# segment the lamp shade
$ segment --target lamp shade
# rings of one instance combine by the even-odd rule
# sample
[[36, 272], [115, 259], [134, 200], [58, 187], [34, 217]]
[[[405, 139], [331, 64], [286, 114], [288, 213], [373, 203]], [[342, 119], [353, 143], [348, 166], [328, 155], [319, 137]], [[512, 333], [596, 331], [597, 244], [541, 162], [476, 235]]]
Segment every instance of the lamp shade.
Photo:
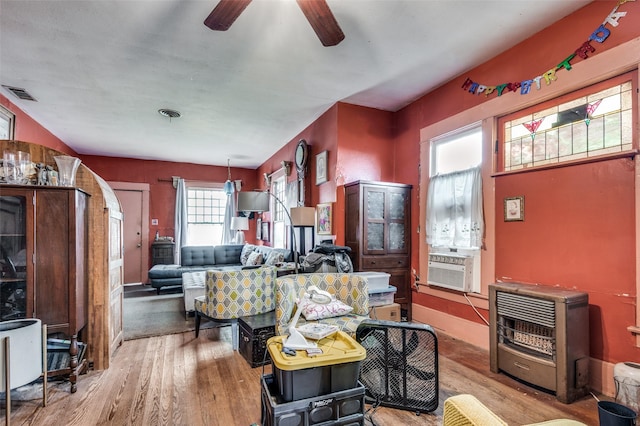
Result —
[[224, 185], [223, 189], [226, 195], [230, 195], [233, 194], [234, 190], [234, 183], [229, 180], [227, 180], [224, 184]]
[[248, 230], [249, 228], [248, 218], [246, 217], [232, 217], [231, 222], [230, 228], [233, 230], [240, 231]]
[[237, 203], [237, 211], [254, 212], [264, 212], [270, 210], [269, 205], [270, 204], [269, 193], [268, 192], [250, 191], [242, 191], [238, 192]]
[[290, 211], [292, 222], [294, 226], [315, 226], [315, 208], [311, 207], [291, 207]]

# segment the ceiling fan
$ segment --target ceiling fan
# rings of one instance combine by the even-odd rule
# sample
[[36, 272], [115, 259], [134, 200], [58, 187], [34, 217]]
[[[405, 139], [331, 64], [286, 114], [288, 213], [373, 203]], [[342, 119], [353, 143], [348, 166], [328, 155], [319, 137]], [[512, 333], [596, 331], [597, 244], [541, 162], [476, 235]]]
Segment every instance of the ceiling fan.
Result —
[[[300, 8], [320, 40], [324, 46], [334, 46], [340, 43], [345, 37], [339, 25], [328, 6], [325, 0], [296, 0]], [[227, 31], [233, 23], [249, 4], [252, 0], [220, 0], [216, 6], [205, 20], [204, 24], [212, 30], [221, 31]]]

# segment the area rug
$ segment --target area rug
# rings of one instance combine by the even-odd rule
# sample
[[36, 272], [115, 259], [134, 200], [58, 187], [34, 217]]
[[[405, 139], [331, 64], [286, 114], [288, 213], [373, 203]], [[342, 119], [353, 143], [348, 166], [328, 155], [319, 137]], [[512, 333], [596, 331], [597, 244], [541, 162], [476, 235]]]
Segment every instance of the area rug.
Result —
[[[134, 286], [125, 286], [123, 306], [123, 322], [124, 340], [131, 340], [162, 335], [182, 333], [196, 330], [194, 316], [185, 317], [183, 294], [180, 289], [173, 291], [164, 290], [160, 295], [156, 295], [156, 290], [147, 285], [138, 285]], [[213, 328], [219, 324], [204, 320], [200, 329]]]

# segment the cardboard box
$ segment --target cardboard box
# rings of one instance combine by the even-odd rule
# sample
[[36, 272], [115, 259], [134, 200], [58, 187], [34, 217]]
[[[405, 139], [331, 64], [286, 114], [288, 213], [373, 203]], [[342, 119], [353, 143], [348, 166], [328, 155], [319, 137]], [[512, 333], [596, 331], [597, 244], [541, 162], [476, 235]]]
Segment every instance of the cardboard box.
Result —
[[391, 303], [393, 304], [372, 307], [370, 310], [370, 318], [380, 320], [396, 321], [400, 321], [401, 317], [401, 308], [400, 304], [396, 303]]

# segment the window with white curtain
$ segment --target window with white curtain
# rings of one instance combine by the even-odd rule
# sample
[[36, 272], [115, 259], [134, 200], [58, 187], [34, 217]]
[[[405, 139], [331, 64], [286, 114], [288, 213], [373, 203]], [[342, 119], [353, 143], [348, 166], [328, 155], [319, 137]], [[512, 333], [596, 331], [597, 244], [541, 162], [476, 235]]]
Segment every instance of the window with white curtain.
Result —
[[216, 245], [222, 243], [225, 211], [227, 197], [221, 188], [193, 187], [187, 187], [187, 219], [188, 223], [187, 236], [187, 245]]
[[482, 161], [482, 133], [481, 124], [477, 123], [431, 140], [431, 156], [430, 179], [427, 194], [427, 206], [426, 217], [427, 243], [434, 247], [473, 249], [481, 248], [484, 230], [482, 184], [480, 165]]

